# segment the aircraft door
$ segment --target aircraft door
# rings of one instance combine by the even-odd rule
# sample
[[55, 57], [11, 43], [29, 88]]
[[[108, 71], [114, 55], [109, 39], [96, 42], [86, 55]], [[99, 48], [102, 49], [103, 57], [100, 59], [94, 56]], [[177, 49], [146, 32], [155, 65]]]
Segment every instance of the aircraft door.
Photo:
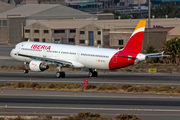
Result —
[[[21, 45], [19, 45], [18, 48], [17, 53], [19, 53], [21, 49]], [[22, 46], [23, 46], [23, 45], [22, 44]]]
[[117, 64], [118, 63], [117, 56], [119, 55], [115, 55], [113, 58], [113, 63]]
[[46, 57], [47, 53], [47, 50], [43, 50], [43, 57]]
[[80, 54], [81, 54], [80, 51], [77, 51], [76, 55], [76, 59], [79, 60]]

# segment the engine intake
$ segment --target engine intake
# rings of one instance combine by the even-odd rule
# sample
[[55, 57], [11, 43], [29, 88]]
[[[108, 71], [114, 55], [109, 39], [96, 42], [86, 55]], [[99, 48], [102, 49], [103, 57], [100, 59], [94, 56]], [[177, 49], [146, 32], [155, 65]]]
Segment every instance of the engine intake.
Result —
[[41, 61], [31, 61], [29, 65], [30, 69], [33, 71], [34, 71], [38, 72], [43, 71], [49, 68], [49, 66], [45, 63], [44, 63]]

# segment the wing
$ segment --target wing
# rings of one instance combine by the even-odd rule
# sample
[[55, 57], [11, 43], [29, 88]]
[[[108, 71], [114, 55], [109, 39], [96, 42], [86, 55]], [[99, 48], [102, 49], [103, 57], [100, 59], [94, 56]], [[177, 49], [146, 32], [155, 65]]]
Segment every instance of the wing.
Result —
[[42, 61], [49, 62], [56, 64], [60, 64], [64, 65], [65, 64], [67, 66], [73, 66], [73, 64], [72, 63], [67, 61], [59, 60], [48, 58], [40, 57], [28, 55], [22, 54], [17, 54], [20, 56], [27, 57], [33, 59]]

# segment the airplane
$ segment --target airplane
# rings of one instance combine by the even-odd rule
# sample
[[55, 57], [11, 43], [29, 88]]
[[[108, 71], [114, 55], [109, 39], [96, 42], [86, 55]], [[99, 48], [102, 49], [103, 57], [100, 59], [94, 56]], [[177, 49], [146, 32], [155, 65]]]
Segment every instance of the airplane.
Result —
[[142, 54], [141, 51], [146, 22], [147, 21], [141, 20], [140, 20], [126, 45], [123, 49], [117, 49], [101, 48], [82, 46], [73, 45], [57, 44], [51, 43], [35, 42], [27, 41], [18, 43], [11, 51], [9, 55], [13, 58], [20, 61], [23, 61], [26, 67], [26, 68], [23, 73], [28, 73], [28, 64], [31, 71], [40, 72], [44, 71], [48, 69], [50, 64], [56, 65], [58, 72], [56, 72], [56, 77], [59, 78], [64, 78], [66, 73], [62, 71], [62, 67], [77, 68], [85, 68], [89, 69], [89, 77], [97, 77], [98, 75], [96, 69], [102, 69], [100, 70], [106, 69], [104, 70], [111, 69], [109, 70], [121, 68], [135, 64], [143, 61], [147, 59], [147, 58], [158, 57], [166, 57], [170, 55], [163, 55], [163, 51], [162, 53], [158, 53]]

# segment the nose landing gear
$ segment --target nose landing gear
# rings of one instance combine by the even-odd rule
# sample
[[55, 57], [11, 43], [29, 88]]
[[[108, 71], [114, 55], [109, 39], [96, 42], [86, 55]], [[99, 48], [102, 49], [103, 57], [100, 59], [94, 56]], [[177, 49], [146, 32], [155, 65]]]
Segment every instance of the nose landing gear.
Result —
[[56, 72], [56, 77], [59, 78], [64, 78], [65, 76], [65, 72], [61, 71], [62, 67], [61, 66], [57, 66], [57, 69], [60, 71]]
[[28, 72], [30, 71], [26, 69], [22, 72], [24, 72], [24, 74], [30, 73]]
[[23, 72], [24, 72], [24, 74], [30, 73], [29, 72], [28, 67], [28, 63], [26, 62], [24, 62], [24, 64], [26, 68]]

